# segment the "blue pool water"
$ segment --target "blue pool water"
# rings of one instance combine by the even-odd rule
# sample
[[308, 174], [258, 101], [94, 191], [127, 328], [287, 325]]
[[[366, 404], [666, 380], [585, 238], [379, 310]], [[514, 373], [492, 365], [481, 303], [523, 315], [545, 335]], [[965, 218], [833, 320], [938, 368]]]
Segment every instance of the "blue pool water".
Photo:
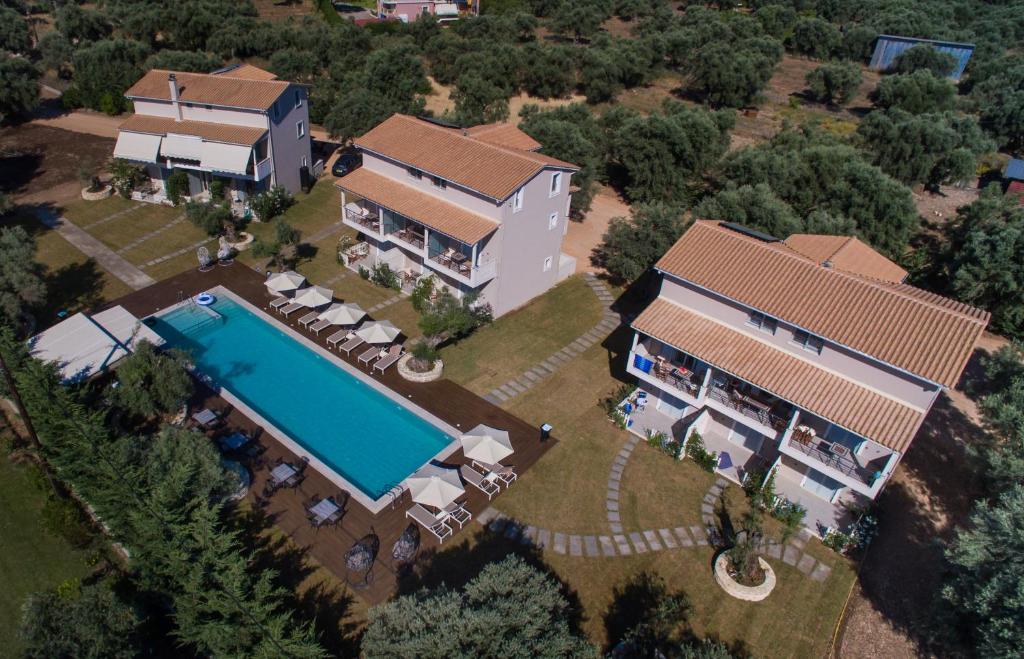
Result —
[[189, 351], [198, 371], [210, 377], [371, 498], [379, 498], [448, 445], [453, 439], [430, 423], [300, 343], [233, 300], [220, 298], [211, 307], [224, 318], [220, 321], [196, 308], [183, 307], [155, 319], [152, 327], [172, 347]]

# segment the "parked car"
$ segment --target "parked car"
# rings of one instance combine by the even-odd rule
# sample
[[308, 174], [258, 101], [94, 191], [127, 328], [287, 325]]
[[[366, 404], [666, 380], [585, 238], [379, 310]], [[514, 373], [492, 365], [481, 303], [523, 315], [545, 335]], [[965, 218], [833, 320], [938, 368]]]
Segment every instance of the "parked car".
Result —
[[339, 177], [343, 176], [358, 168], [362, 165], [362, 158], [361, 154], [353, 152], [343, 152], [336, 160], [331, 171], [334, 176]]

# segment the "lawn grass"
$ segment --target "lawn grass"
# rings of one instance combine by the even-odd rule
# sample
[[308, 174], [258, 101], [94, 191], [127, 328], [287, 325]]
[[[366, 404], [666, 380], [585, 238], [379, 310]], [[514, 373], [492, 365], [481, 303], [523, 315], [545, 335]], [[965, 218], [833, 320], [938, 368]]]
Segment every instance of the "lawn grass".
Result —
[[[186, 221], [178, 224], [166, 231], [120, 254], [124, 258], [137, 266], [141, 266], [152, 260], [196, 244], [201, 241], [207, 241], [208, 249], [210, 244], [215, 245], [211, 252], [211, 257], [216, 255], [216, 242], [203, 231]], [[123, 247], [136, 238], [129, 238], [120, 243]]]
[[477, 393], [484, 394], [531, 368], [570, 343], [598, 323], [602, 314], [602, 306], [580, 276], [567, 279], [523, 307], [504, 316], [465, 339], [443, 349], [442, 355], [445, 365], [445, 376]]
[[80, 199], [67, 203], [61, 207], [60, 212], [62, 216], [78, 226], [84, 228], [115, 213], [121, 212], [131, 208], [135, 210], [120, 217], [112, 222], [118, 222], [122, 218], [126, 220], [140, 211], [145, 204], [125, 199], [119, 195], [115, 195], [106, 199], [97, 201], [88, 201]]
[[633, 451], [623, 473], [620, 495], [620, 515], [624, 528], [643, 529], [673, 528], [677, 526], [689, 526], [701, 524], [700, 502], [715, 480], [715, 476], [701, 469], [691, 460], [677, 460], [641, 441]]
[[131, 292], [129, 286], [106, 271], [56, 232], [46, 227], [34, 217], [29, 215], [15, 215], [0, 221], [0, 227], [19, 225], [35, 238], [37, 246], [35, 260], [45, 268], [44, 273], [48, 293], [45, 302], [34, 312], [40, 327], [46, 327], [57, 319], [56, 313], [62, 310], [72, 313], [93, 307], [106, 300], [111, 300]]
[[7, 457], [5, 450], [0, 455], [0, 508], [4, 513], [0, 518], [0, 579], [3, 585], [3, 595], [0, 602], [0, 655], [13, 657], [21, 656], [21, 646], [17, 634], [23, 603], [28, 595], [37, 591], [54, 588], [66, 580], [83, 578], [89, 571], [85, 551], [76, 550], [60, 537], [51, 534], [42, 526], [41, 515], [46, 496], [36, 478], [30, 473], [28, 467], [12, 464]]

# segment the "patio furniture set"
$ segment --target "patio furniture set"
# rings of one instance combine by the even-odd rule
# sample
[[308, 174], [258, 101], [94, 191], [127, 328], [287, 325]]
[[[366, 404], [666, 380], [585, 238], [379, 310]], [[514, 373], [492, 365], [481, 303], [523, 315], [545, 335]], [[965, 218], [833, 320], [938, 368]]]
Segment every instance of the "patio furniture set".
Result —
[[265, 285], [271, 293], [278, 296], [268, 304], [272, 308], [285, 317], [301, 309], [310, 310], [298, 319], [298, 324], [315, 335], [330, 327], [342, 327], [326, 338], [327, 347], [349, 355], [358, 348], [364, 348], [358, 355], [358, 363], [375, 372], [383, 373], [404, 355], [404, 346], [396, 340], [402, 331], [390, 321], [363, 321], [367, 313], [355, 303], [334, 302], [333, 290], [318, 286], [303, 287], [306, 282], [304, 275], [291, 271], [269, 275]]
[[507, 432], [481, 424], [460, 438], [465, 456], [472, 461], [470, 465], [464, 464], [457, 469], [443, 465], [432, 463], [423, 467], [406, 480], [414, 504], [405, 514], [436, 537], [440, 544], [454, 533], [452, 521], [461, 528], [472, 519], [472, 515], [460, 500], [465, 494], [463, 480], [485, 494], [489, 500], [500, 491], [500, 482], [507, 488], [516, 480], [517, 474], [511, 466], [502, 465], [500, 461], [514, 452]]

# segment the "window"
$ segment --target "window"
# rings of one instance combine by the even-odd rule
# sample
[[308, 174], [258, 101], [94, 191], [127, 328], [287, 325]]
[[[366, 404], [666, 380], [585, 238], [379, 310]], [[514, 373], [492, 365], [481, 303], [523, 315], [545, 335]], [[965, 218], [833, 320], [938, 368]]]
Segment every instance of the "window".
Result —
[[762, 331], [770, 334], [774, 334], [776, 330], [776, 320], [759, 312], [751, 312], [748, 317], [747, 324], [754, 326]]
[[550, 214], [549, 219], [549, 230], [552, 230], [556, 228], [558, 223], [558, 216], [557, 212]]
[[295, 93], [295, 107], [297, 108], [301, 107], [302, 103], [302, 95], [300, 90], [296, 90]]
[[422, 177], [422, 172], [417, 169], [412, 167], [408, 167], [407, 172], [409, 176], [415, 179], [420, 180]]
[[296, 130], [297, 138], [302, 139], [305, 135], [305, 129], [303, 120], [296, 123]]
[[803, 330], [797, 330], [794, 332], [793, 343], [799, 346], [803, 349], [813, 353], [820, 354], [823, 346], [823, 342], [821, 338], [814, 336]]
[[440, 177], [432, 176], [431, 179], [432, 185], [435, 187], [443, 190], [446, 189], [446, 181]]
[[301, 161], [301, 166], [304, 167], [308, 167], [308, 161], [306, 156], [302, 156]]
[[543, 266], [543, 271], [545, 272], [550, 271], [550, 270], [552, 266], [552, 257], [549, 256], [544, 259]]
[[514, 193], [512, 202], [513, 212], [517, 212], [521, 211], [523, 207], [524, 195], [524, 188], [520, 188]]
[[554, 172], [551, 176], [550, 196], [555, 196], [560, 193], [561, 186], [562, 172]]

